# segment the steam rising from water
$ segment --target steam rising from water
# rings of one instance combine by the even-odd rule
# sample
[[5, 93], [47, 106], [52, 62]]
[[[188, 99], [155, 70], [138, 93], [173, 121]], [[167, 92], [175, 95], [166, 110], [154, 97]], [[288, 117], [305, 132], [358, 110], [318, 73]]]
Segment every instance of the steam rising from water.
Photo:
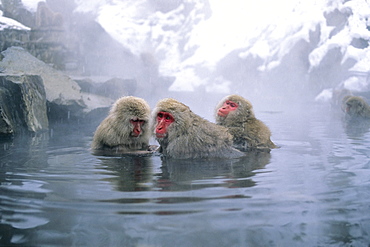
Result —
[[[91, 1], [75, 0], [75, 9], [73, 13], [89, 13], [128, 53], [120, 55], [111, 53], [117, 57], [106, 62], [93, 58], [89, 63], [99, 70], [100, 64], [111, 67], [108, 76], [117, 76], [137, 79], [139, 83], [138, 96], [149, 97], [148, 101], [153, 102], [162, 97], [176, 97], [190, 105], [211, 103], [212, 107], [226, 94], [233, 93], [241, 94], [259, 105], [269, 101], [264, 108], [269, 110], [280, 102], [301, 102], [314, 99], [321, 91], [338, 85], [352, 66], [366, 58], [367, 48], [353, 48], [351, 41], [355, 38], [367, 40], [369, 35], [365, 21], [367, 7], [363, 0], [344, 1], [314, 0], [310, 1], [288, 0], [283, 1], [265, 0], [260, 1], [242, 0], [220, 1], [216, 0], [202, 1], [187, 0], [169, 1], [157, 1], [135, 0], [119, 1], [97, 0]], [[118, 47], [105, 43], [95, 46], [108, 51], [115, 51]], [[24, 0], [23, 3], [33, 9], [37, 0]], [[48, 1], [61, 7], [65, 2]], [[215, 94], [215, 97], [207, 97], [203, 94]], [[97, 39], [93, 42], [101, 42]]]

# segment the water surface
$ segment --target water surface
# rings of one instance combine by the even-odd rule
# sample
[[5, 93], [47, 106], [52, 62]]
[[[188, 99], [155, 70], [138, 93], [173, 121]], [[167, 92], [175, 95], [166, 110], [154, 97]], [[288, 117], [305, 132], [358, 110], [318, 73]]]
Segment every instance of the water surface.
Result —
[[368, 127], [347, 127], [339, 116], [319, 106], [308, 109], [300, 109], [298, 113], [281, 111], [256, 113], [273, 131], [273, 141], [281, 147], [269, 153], [249, 152], [243, 159], [208, 161], [163, 161], [159, 156], [139, 157], [117, 157], [95, 156], [89, 150], [93, 132], [82, 131], [83, 125], [68, 131], [56, 128], [46, 134], [31, 138], [23, 137], [1, 143], [0, 160], [0, 244], [11, 246], [370, 246], [370, 135]]

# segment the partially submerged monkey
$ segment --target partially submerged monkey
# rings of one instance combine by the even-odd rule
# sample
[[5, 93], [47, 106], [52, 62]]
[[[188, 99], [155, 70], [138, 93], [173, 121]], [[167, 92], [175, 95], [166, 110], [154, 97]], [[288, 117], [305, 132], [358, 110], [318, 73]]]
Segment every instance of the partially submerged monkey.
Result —
[[272, 149], [278, 147], [270, 140], [271, 134], [270, 129], [261, 121], [256, 118], [253, 111], [252, 105], [249, 101], [238, 95], [229, 95], [221, 100], [216, 107], [216, 123], [227, 128], [233, 137], [234, 147], [243, 151], [251, 149], [256, 149], [269, 151]]
[[343, 107], [347, 118], [357, 118], [370, 119], [370, 107], [367, 103], [362, 97], [356, 96], [349, 96], [343, 99]]
[[232, 136], [228, 133], [227, 129], [223, 127], [210, 122], [202, 118], [191, 111], [189, 107], [181, 103], [174, 99], [166, 98], [158, 102], [153, 112], [153, 131], [160, 146], [160, 151], [164, 157], [178, 159], [201, 158], [233, 158], [242, 157], [244, 154], [232, 147]]
[[150, 109], [149, 105], [143, 99], [131, 96], [127, 96], [119, 99], [115, 102], [110, 111], [108, 116], [103, 120], [96, 130], [91, 147], [96, 150], [110, 150], [120, 152], [128, 152], [138, 150], [148, 150], [148, 147], [150, 135], [149, 127]]

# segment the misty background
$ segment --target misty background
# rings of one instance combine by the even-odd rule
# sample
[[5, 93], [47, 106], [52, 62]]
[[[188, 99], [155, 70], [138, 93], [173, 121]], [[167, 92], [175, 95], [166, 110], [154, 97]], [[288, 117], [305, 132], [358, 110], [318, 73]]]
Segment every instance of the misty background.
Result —
[[[282, 105], [312, 101], [330, 101], [333, 88], [346, 88], [352, 91], [368, 91], [367, 74], [369, 70], [369, 23], [370, 7], [366, 0], [323, 0], [301, 1], [295, 0], [275, 1], [269, 0], [257, 1], [234, 0], [225, 2], [216, 0], [176, 0], [172, 1], [158, 0], [47, 0], [46, 4], [53, 14], [61, 18], [60, 22], [44, 25], [37, 23], [39, 0], [1, 0], [3, 16], [17, 21], [26, 26], [17, 29], [32, 33], [31, 45], [22, 45], [32, 54], [43, 61], [64, 72], [76, 80], [91, 80], [99, 83], [116, 77], [126, 81], [126, 85], [118, 90], [121, 94], [133, 94], [144, 98], [153, 106], [158, 99], [171, 96], [183, 101], [195, 111], [208, 117], [213, 114], [213, 108], [224, 95], [233, 93], [240, 94], [252, 101], [258, 110], [275, 110]], [[46, 55], [34, 46], [37, 41], [48, 45]], [[8, 45], [2, 45], [3, 51]]]

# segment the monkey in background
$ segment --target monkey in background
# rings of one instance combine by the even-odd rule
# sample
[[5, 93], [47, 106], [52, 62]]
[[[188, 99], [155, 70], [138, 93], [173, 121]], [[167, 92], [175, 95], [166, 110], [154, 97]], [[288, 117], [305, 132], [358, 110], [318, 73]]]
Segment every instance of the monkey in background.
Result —
[[343, 109], [345, 113], [347, 118], [359, 118], [370, 119], [370, 107], [367, 103], [362, 97], [356, 96], [348, 96], [343, 99], [344, 104], [343, 105]]
[[191, 111], [189, 107], [181, 103], [174, 99], [168, 98], [159, 101], [153, 111], [152, 117], [153, 119], [153, 132], [160, 146], [159, 151], [166, 158], [184, 159], [203, 158], [237, 158], [245, 155], [232, 147], [232, 136], [228, 133], [227, 129], [223, 127], [210, 122], [202, 118]]
[[252, 105], [249, 101], [238, 95], [229, 95], [221, 100], [216, 107], [216, 123], [227, 128], [233, 137], [234, 147], [243, 151], [254, 149], [270, 151], [269, 150], [277, 147], [270, 139], [271, 133], [268, 127], [261, 121], [256, 118], [253, 111]]
[[108, 116], [104, 119], [98, 127], [94, 135], [91, 148], [95, 150], [110, 150], [118, 152], [126, 152], [138, 150], [148, 150], [148, 147], [150, 135], [149, 127], [150, 109], [149, 105], [143, 99], [131, 96], [127, 96], [119, 99], [115, 102], [110, 111]]

